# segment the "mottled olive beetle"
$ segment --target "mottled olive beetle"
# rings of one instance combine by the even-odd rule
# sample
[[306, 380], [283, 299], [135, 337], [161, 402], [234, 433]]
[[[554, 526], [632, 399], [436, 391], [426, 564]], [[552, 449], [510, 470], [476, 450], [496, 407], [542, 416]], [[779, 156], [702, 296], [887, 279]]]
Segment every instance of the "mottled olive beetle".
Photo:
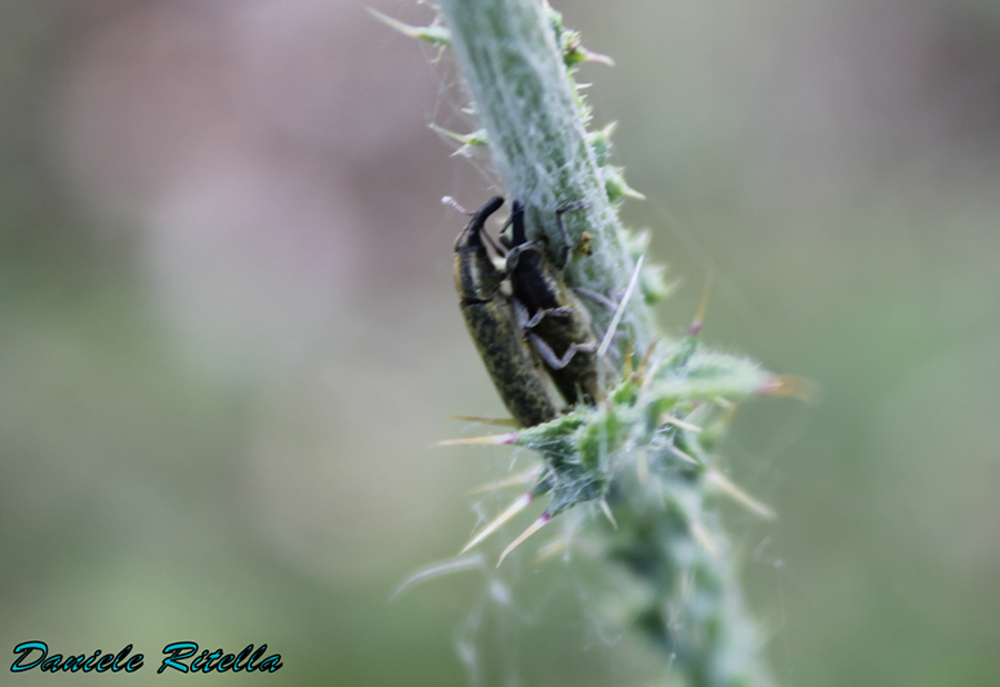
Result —
[[523, 427], [529, 427], [555, 419], [559, 415], [558, 402], [547, 381], [541, 362], [529, 343], [510, 296], [503, 293], [501, 286], [508, 274], [495, 266], [484, 244], [485, 221], [500, 208], [504, 202], [502, 197], [494, 197], [474, 213], [469, 223], [455, 241], [454, 278], [467, 328], [503, 402], [516, 421]]
[[547, 258], [545, 243], [527, 240], [524, 206], [515, 199], [512, 208], [509, 233], [502, 239], [507, 248], [506, 265], [519, 322], [527, 331], [529, 339], [542, 358], [551, 377], [562, 395], [571, 406], [583, 402], [591, 405], [602, 399], [610, 370], [597, 356], [598, 342], [589, 312], [563, 280], [562, 271], [572, 251], [562, 225], [562, 213], [585, 206], [578, 203], [556, 210], [557, 222], [564, 236], [555, 265]]

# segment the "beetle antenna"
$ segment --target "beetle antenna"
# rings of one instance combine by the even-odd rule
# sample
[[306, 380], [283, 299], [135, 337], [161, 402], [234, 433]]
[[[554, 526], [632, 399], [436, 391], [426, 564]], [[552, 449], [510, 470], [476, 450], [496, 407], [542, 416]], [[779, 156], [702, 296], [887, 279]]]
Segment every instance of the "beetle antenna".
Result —
[[482, 234], [486, 239], [489, 244], [497, 255], [502, 258], [506, 256], [506, 251], [496, 242], [494, 240], [487, 232], [483, 231]]
[[475, 213], [466, 209], [453, 198], [449, 196], [444, 196], [441, 200], [442, 203], [452, 208], [461, 214], [471, 216]]

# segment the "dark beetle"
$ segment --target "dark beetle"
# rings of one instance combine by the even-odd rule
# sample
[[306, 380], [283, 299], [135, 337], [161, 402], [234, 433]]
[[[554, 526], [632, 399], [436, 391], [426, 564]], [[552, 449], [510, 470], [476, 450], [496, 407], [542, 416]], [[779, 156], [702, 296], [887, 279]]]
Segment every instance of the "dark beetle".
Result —
[[[513, 203], [506, 264], [519, 323], [527, 331], [529, 339], [544, 361], [550, 375], [562, 395], [571, 406], [581, 402], [593, 405], [604, 397], [604, 369], [597, 357], [598, 342], [589, 313], [572, 290], [567, 287], [562, 278], [562, 272], [571, 251], [564, 232], [564, 245], [560, 248], [558, 265], [552, 265], [547, 258], [544, 243], [529, 242], [526, 236], [523, 205], [516, 199]], [[570, 209], [579, 209], [582, 205], [570, 205], [557, 212], [557, 218], [562, 228], [561, 214]]]
[[462, 311], [468, 330], [504, 404], [521, 426], [530, 427], [556, 418], [559, 414], [557, 401], [549, 389], [542, 366], [526, 339], [510, 298], [501, 292], [501, 285], [507, 275], [495, 267], [483, 242], [485, 220], [502, 206], [503, 198], [494, 196], [477, 211], [455, 241], [455, 285], [460, 297]]

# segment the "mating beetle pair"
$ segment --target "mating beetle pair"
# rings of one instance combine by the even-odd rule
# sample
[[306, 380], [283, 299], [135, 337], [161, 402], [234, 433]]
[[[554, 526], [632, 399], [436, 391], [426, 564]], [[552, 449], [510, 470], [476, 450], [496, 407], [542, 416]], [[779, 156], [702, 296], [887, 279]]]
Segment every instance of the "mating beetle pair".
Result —
[[[561, 272], [572, 250], [564, 240], [556, 266], [549, 263], [543, 243], [527, 241], [523, 205], [515, 200], [512, 205], [509, 236], [500, 239], [506, 250], [504, 269], [499, 269], [490, 258], [484, 239], [492, 244], [497, 253], [502, 253], [484, 231], [485, 221], [503, 205], [503, 197], [493, 197], [477, 211], [455, 241], [455, 281], [467, 327], [502, 400], [520, 426], [529, 427], [555, 419], [559, 414], [559, 402], [550, 391], [545, 375], [550, 377], [568, 404], [594, 403], [602, 397], [597, 341], [589, 314], [574, 293], [564, 284]], [[578, 203], [556, 211], [560, 226], [562, 212], [584, 207]], [[509, 279], [511, 293], [505, 294], [501, 287]]]

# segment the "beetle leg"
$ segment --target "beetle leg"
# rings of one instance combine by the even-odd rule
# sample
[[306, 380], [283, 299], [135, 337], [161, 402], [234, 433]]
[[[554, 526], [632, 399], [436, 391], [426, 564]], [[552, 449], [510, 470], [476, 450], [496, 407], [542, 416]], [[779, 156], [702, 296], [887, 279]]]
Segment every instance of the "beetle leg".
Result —
[[547, 316], [567, 317], [572, 315], [573, 309], [568, 306], [564, 306], [556, 308], [540, 310], [533, 315], [529, 317], [527, 309], [517, 298], [511, 299], [519, 328], [524, 332], [535, 327]]
[[597, 344], [593, 343], [587, 344], [578, 344], [574, 343], [570, 344], [563, 356], [560, 358], [543, 339], [534, 334], [529, 334], [532, 343], [545, 362], [551, 369], [558, 370], [565, 368], [573, 358], [577, 352], [594, 352], [597, 348]]
[[617, 310], [618, 306], [618, 303], [598, 292], [584, 288], [576, 288], [575, 292], [588, 298], [594, 301], [600, 305], [613, 312]]
[[531, 318], [526, 307], [516, 298], [511, 297], [510, 300], [515, 316], [516, 321], [518, 326], [521, 331], [526, 331], [528, 328], [528, 323]]
[[572, 308], [567, 306], [543, 310], [540, 310], [526, 322], [524, 324], [525, 329], [531, 329], [541, 322], [542, 319], [547, 316], [567, 317], [572, 315]]

